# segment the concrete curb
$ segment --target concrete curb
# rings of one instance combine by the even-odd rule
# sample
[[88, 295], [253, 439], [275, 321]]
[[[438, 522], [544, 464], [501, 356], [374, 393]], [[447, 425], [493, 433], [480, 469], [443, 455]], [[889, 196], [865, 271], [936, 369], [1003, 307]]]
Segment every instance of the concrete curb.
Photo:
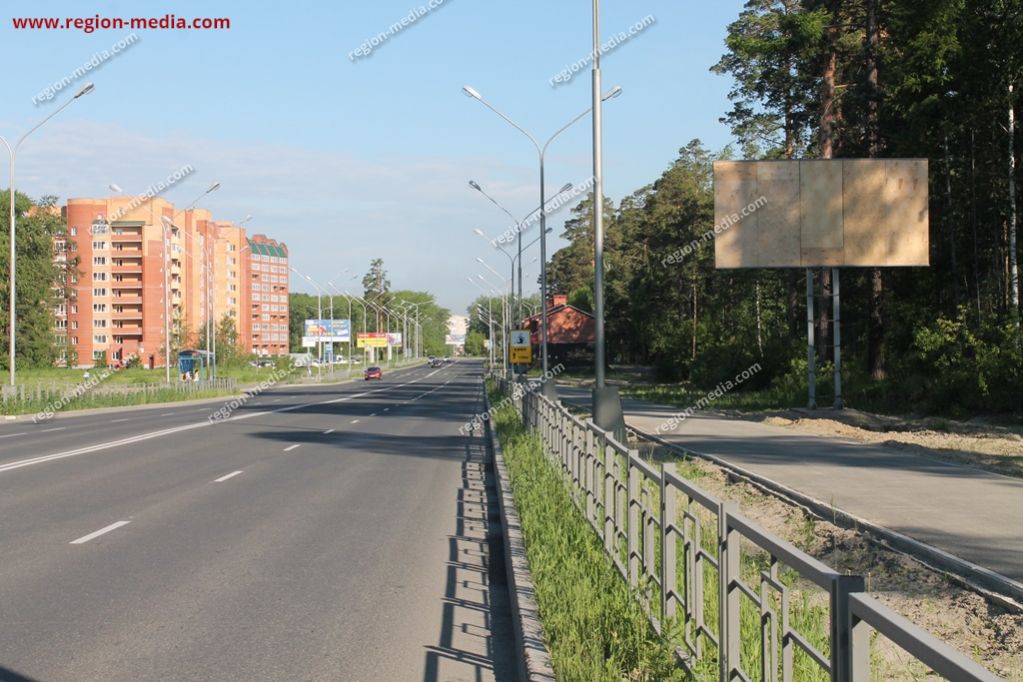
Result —
[[[500, 511], [503, 525], [503, 539], [505, 547], [506, 567], [513, 625], [519, 656], [519, 680], [531, 682], [552, 682], [556, 679], [544, 635], [542, 623], [534, 596], [535, 592], [527, 558], [524, 538], [513, 496], [509, 477], [499, 440], [488, 418], [485, 423], [486, 436], [492, 445], [494, 456], [494, 466]], [[484, 384], [484, 410], [489, 411], [489, 400]]]

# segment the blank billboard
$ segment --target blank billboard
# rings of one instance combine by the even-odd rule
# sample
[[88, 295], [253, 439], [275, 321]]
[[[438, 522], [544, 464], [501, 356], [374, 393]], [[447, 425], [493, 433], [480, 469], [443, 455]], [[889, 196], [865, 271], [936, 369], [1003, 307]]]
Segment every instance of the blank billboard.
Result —
[[764, 161], [723, 161], [714, 163], [715, 193], [715, 255], [717, 268], [848, 267], [901, 267], [929, 265], [928, 161], [924, 159], [844, 159], [834, 160]]

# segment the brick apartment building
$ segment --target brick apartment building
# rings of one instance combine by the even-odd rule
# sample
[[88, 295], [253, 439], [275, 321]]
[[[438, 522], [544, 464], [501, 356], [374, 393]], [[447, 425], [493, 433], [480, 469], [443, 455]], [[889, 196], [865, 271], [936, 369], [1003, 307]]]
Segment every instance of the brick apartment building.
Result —
[[[288, 256], [286, 246], [259, 234], [250, 240], [243, 228], [228, 222], [214, 221], [205, 209], [178, 210], [164, 199], [154, 198], [140, 204], [135, 198], [119, 196], [101, 199], [71, 198], [62, 211], [68, 227], [69, 257], [78, 257], [78, 276], [70, 282], [75, 295], [57, 307], [57, 336], [62, 345], [62, 356], [70, 349], [76, 366], [90, 366], [103, 358], [109, 365], [136, 355], [149, 367], [163, 366], [166, 335], [164, 289], [168, 289], [172, 342], [179, 335], [183, 337], [182, 348], [196, 345], [208, 318], [215, 325], [227, 315], [234, 319], [240, 345], [248, 351], [269, 356], [288, 352]], [[169, 261], [166, 284], [163, 262]], [[174, 226], [166, 227], [164, 217]]]

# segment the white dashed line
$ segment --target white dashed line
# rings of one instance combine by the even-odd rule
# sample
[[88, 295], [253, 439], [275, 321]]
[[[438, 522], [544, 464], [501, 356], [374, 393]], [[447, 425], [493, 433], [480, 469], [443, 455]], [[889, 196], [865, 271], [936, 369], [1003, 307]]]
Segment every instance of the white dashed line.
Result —
[[300, 447], [300, 444], [294, 444], [284, 449], [284, 452], [288, 452]]
[[214, 480], [214, 482], [218, 483], [226, 481], [230, 479], [243, 473], [243, 471], [239, 470], [223, 476], [219, 478]]
[[40, 433], [45, 433], [59, 431], [66, 429], [68, 427], [56, 427], [52, 428], [46, 429], [40, 431]]
[[123, 422], [130, 421], [130, 418], [123, 418], [121, 419], [111, 420], [107, 423], [119, 423]]
[[325, 431], [323, 435], [327, 435], [331, 434], [335, 432], [335, 429], [332, 428]]
[[359, 423], [360, 420], [358, 419], [356, 419], [351, 421], [351, 424], [355, 424]]
[[4, 438], [8, 438], [21, 436], [26, 435], [27, 432], [21, 432], [17, 433], [1, 435], [0, 434], [0, 439]]
[[110, 525], [72, 541], [68, 544], [83, 544], [98, 537], [124, 526], [129, 524], [129, 521], [119, 521]]

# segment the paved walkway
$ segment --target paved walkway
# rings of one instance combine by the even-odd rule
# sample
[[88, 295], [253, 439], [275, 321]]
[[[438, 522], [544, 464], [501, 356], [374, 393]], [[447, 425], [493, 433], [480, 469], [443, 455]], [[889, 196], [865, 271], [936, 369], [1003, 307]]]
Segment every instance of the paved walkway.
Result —
[[[1023, 581], [1023, 480], [990, 473], [971, 467], [952, 464], [886, 447], [800, 433], [795, 430], [698, 411], [671, 430], [662, 430], [660, 437], [696, 453], [715, 456], [861, 518], [899, 532], [1018, 581]], [[651, 434], [681, 409], [643, 401], [625, 400], [626, 422], [633, 428]], [[589, 390], [559, 386], [559, 396], [575, 403], [589, 400]]]

